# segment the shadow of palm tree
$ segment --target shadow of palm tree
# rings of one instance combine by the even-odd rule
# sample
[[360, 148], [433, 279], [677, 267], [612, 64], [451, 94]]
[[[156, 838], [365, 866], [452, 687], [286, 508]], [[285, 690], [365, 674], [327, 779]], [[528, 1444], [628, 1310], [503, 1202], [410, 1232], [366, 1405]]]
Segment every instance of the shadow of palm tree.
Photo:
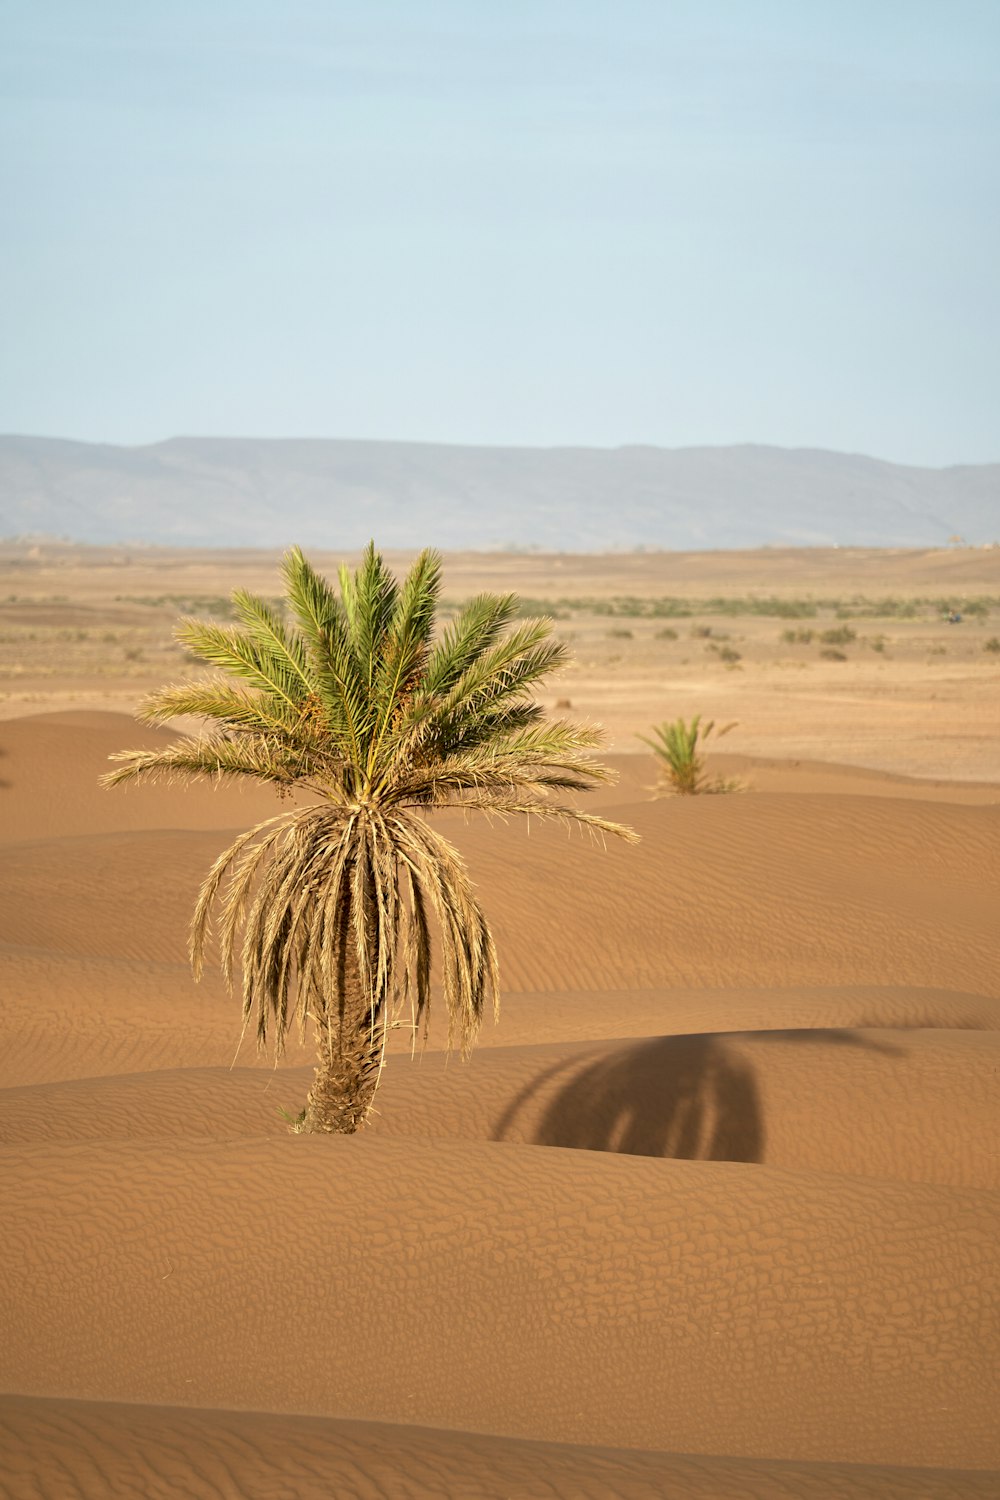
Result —
[[509, 1105], [493, 1130], [493, 1139], [502, 1140], [515, 1133], [523, 1139], [525, 1125], [534, 1144], [652, 1156], [760, 1162], [763, 1150], [763, 1124], [757, 1088], [752, 1069], [730, 1054], [716, 1035], [654, 1038], [597, 1058], [561, 1062], [532, 1081]]
[[[724, 1033], [653, 1038], [597, 1057], [564, 1060], [532, 1080], [511, 1102], [493, 1128], [493, 1140], [524, 1139], [534, 1144], [669, 1158], [761, 1162], [764, 1156], [765, 1124], [754, 1069], [727, 1044]], [[846, 1032], [823, 1031], [822, 1040], [891, 1053], [900, 1050]], [[773, 1033], [785, 1041], [818, 1041], [816, 1031]]]

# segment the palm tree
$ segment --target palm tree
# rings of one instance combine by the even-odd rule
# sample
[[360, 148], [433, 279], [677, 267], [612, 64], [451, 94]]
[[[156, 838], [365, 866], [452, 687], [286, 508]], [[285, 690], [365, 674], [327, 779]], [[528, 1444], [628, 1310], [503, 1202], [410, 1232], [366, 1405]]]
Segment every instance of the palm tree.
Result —
[[287, 619], [246, 590], [232, 593], [237, 625], [184, 619], [174, 633], [200, 660], [219, 670], [203, 680], [163, 688], [143, 703], [138, 717], [151, 724], [193, 714], [209, 721], [206, 731], [155, 750], [119, 752], [106, 786], [162, 776], [244, 778], [271, 783], [279, 795], [300, 794], [295, 806], [243, 833], [216, 861], [201, 887], [191, 928], [190, 954], [199, 978], [215, 917], [224, 976], [231, 990], [239, 968], [244, 1029], [254, 1020], [258, 1045], [283, 1052], [290, 1020], [315, 1031], [319, 1067], [297, 1130], [352, 1133], [365, 1122], [380, 1076], [388, 1033], [408, 1006], [414, 1036], [426, 1029], [431, 997], [431, 927], [437, 925], [449, 1042], [469, 1052], [488, 1001], [498, 1004], [498, 970], [493, 938], [460, 855], [423, 815], [445, 807], [559, 819], [633, 840], [632, 831], [550, 796], [589, 790], [614, 774], [587, 756], [601, 736], [575, 724], [546, 721], [530, 689], [567, 658], [546, 620], [516, 622], [516, 596], [479, 595], [438, 635], [434, 634], [442, 563], [435, 552], [423, 551], [400, 586], [371, 543], [355, 573], [341, 567], [339, 593], [293, 548], [283, 559]]

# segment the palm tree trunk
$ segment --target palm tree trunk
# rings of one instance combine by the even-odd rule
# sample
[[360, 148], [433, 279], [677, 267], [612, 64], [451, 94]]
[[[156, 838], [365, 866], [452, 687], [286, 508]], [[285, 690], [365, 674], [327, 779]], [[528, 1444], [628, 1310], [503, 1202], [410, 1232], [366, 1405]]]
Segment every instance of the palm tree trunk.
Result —
[[307, 1099], [304, 1118], [297, 1129], [306, 1133], [355, 1133], [363, 1126], [369, 1111], [378, 1079], [381, 1049], [377, 1030], [374, 1042], [368, 1026], [339, 1042], [320, 1038], [318, 1046], [318, 1063], [313, 1084]]
[[375, 1017], [375, 1025], [362, 987], [354, 936], [351, 926], [349, 903], [345, 902], [338, 942], [338, 993], [331, 1004], [328, 1000], [315, 1021], [318, 1057], [316, 1074], [298, 1130], [304, 1133], [356, 1133], [366, 1120], [378, 1081], [382, 1056], [381, 1017]]

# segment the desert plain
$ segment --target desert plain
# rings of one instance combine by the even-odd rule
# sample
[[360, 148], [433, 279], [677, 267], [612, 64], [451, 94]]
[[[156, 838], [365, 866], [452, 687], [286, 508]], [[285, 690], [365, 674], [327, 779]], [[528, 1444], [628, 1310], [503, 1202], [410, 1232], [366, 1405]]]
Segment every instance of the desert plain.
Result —
[[[601, 845], [543, 827], [440, 819], [467, 859], [501, 951], [502, 1009], [468, 1062], [448, 1055], [435, 1024], [422, 1053], [399, 1031], [369, 1127], [352, 1139], [292, 1136], [279, 1113], [300, 1107], [312, 1072], [308, 1043], [275, 1063], [239, 1041], [238, 1007], [213, 968], [196, 987], [186, 964], [186, 933], [197, 883], [232, 834], [277, 810], [266, 791], [156, 785], [112, 792], [97, 785], [111, 752], [164, 739], [130, 717], [143, 693], [195, 670], [170, 637], [178, 613], [224, 614], [232, 586], [278, 593], [274, 555], [8, 542], [0, 546], [0, 1301], [0, 1493], [5, 1497], [359, 1497], [626, 1497], [931, 1497], [996, 1495], [1000, 1482], [997, 1368], [1000, 1020], [1000, 550], [458, 555], [446, 559], [445, 597], [455, 605], [482, 589], [517, 590], [529, 610], [552, 614], [575, 659], [545, 700], [552, 712], [604, 724], [619, 783], [589, 800], [642, 834], [639, 846]], [[658, 795], [653, 757], [638, 738], [656, 722], [697, 713], [731, 728], [709, 764], [742, 790], [687, 799]]]

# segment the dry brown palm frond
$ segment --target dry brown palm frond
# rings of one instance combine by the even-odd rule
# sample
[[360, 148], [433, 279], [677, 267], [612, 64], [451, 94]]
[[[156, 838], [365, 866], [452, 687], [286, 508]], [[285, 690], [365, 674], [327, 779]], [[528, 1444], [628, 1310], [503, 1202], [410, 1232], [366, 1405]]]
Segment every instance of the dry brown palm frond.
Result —
[[464, 1055], [469, 1051], [479, 1028], [486, 1003], [491, 1000], [496, 1015], [499, 999], [499, 971], [494, 941], [461, 856], [443, 836], [414, 815], [399, 813], [392, 818], [400, 857], [405, 860], [424, 898], [433, 910], [442, 935], [441, 956], [444, 995], [449, 1023], [449, 1046], [458, 1043]]
[[449, 1040], [467, 1052], [475, 1037], [487, 1002], [498, 1000], [498, 970], [493, 940], [460, 855], [449, 842], [415, 816], [398, 811], [386, 819], [372, 809], [346, 814], [331, 807], [309, 806], [268, 821], [242, 835], [213, 865], [200, 894], [192, 926], [191, 953], [200, 973], [215, 920], [224, 977], [232, 988], [240, 969], [244, 1024], [254, 1023], [259, 1045], [283, 1051], [292, 1015], [303, 1032], [308, 1021], [330, 1041], [341, 1019], [325, 998], [338, 992], [337, 964], [343, 957], [336, 938], [346, 902], [369, 1030], [376, 1041], [396, 1022], [402, 1005], [412, 996], [415, 1028], [426, 1022], [430, 1003], [431, 930], [427, 912], [432, 910], [441, 934], [443, 986], [450, 1019]]
[[529, 821], [533, 818], [560, 823], [569, 831], [577, 828], [594, 836], [605, 835], [632, 845], [641, 842], [641, 836], [631, 827], [576, 808], [537, 801], [504, 800], [496, 795], [478, 800], [471, 796], [458, 805], [460, 810], [477, 812], [503, 820], [522, 817]]

